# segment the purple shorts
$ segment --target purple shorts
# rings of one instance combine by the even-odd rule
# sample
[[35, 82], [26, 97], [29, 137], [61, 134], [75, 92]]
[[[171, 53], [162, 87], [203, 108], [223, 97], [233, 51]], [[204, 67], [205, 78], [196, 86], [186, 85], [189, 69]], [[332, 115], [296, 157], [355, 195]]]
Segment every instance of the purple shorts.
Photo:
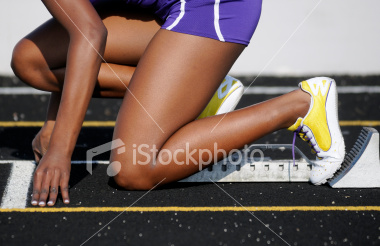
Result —
[[260, 19], [262, 0], [127, 0], [125, 3], [151, 9], [156, 15], [164, 21], [162, 28], [176, 32], [205, 37], [215, 39], [224, 42], [230, 42], [248, 45]]

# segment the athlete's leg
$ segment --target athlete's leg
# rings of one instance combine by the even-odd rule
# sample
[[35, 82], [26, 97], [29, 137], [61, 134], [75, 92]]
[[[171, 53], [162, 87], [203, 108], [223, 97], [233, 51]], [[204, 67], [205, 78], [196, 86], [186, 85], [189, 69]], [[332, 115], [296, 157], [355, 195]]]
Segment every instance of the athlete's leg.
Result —
[[[150, 43], [137, 68], [130, 84], [130, 92], [126, 92], [118, 117], [114, 133], [114, 139], [120, 139], [126, 144], [126, 152], [118, 154], [118, 150], [113, 150], [111, 156], [111, 162], [120, 162], [122, 166], [120, 171], [115, 177], [115, 181], [121, 186], [127, 189], [149, 189], [163, 180], [162, 184], [178, 180], [197, 172], [200, 165], [204, 166], [210, 163], [209, 156], [206, 152], [198, 159], [199, 150], [203, 149], [213, 151], [215, 142], [219, 149], [229, 150], [241, 147], [271, 132], [291, 125], [298, 117], [306, 114], [309, 107], [310, 99], [309, 95], [299, 90], [277, 98], [247, 108], [232, 112], [225, 116], [220, 115], [194, 121], [207, 103], [221, 80], [244, 49], [243, 45], [220, 42], [212, 39], [178, 33], [165, 30], [160, 30]], [[185, 153], [179, 152], [169, 161], [169, 155], [177, 150], [186, 150], [186, 143], [195, 160], [187, 159]], [[138, 160], [143, 163], [149, 159], [147, 165], [137, 164]], [[176, 165], [174, 158], [179, 163], [183, 162], [188, 164]], [[157, 156], [157, 161], [154, 166], [152, 161]], [[200, 73], [204, 79], [198, 80]], [[154, 148], [159, 150], [158, 154], [154, 152]], [[139, 146], [144, 153], [138, 151]]]
[[[98, 81], [94, 94], [95, 96], [110, 97], [122, 97], [133, 73], [136, 65], [150, 40], [160, 27], [152, 15], [137, 9], [132, 9], [124, 4], [112, 3], [112, 5], [102, 5], [99, 11], [99, 15], [101, 16], [108, 31], [107, 43], [104, 58], [109, 64], [102, 64], [99, 74]], [[21, 40], [16, 46], [13, 53], [12, 62], [12, 67], [16, 75], [26, 83], [41, 90], [59, 92], [62, 87], [64, 79], [66, 59], [69, 42], [69, 38], [65, 29], [55, 20], [51, 19]]]

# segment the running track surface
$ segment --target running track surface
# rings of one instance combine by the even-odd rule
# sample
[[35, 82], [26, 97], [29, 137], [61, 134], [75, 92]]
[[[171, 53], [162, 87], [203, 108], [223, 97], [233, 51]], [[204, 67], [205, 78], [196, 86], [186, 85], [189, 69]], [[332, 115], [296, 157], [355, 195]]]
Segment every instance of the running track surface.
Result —
[[[48, 96], [39, 94], [2, 94], [0, 88], [0, 194], [2, 194], [0, 220], [0, 245], [102, 245], [106, 244], [121, 245], [300, 245], [380, 245], [380, 189], [333, 189], [328, 186], [315, 186], [305, 183], [177, 183], [149, 192], [119, 190], [106, 174], [107, 165], [95, 165], [92, 176], [87, 173], [84, 165], [73, 165], [70, 183], [71, 204], [67, 206], [60, 199], [55, 208], [33, 209], [30, 205], [30, 177], [34, 167], [30, 161], [34, 158], [29, 145], [33, 137], [39, 130], [38, 126], [44, 118]], [[339, 114], [343, 133], [346, 140], [347, 150], [353, 145], [363, 125], [372, 125], [380, 131], [380, 94], [375, 89], [354, 94], [351, 89], [339, 95]], [[112, 123], [115, 119], [121, 100], [110, 100], [93, 99], [85, 120], [92, 122], [93, 127], [84, 127], [78, 140], [73, 160], [85, 160], [86, 150], [110, 141], [112, 137]], [[245, 95], [238, 106], [239, 108], [277, 96], [268, 87], [280, 86], [293, 87], [303, 78], [277, 78], [261, 77], [253, 84], [259, 92]], [[362, 77], [335, 77], [339, 86], [349, 89], [353, 86], [375, 88], [380, 82], [380, 76]], [[258, 143], [291, 143], [292, 133], [284, 131], [279, 131], [258, 141]], [[1, 86], [9, 88], [22, 88], [22, 84], [14, 78], [0, 78]], [[8, 196], [6, 190], [12, 189], [28, 194], [20, 201], [17, 196]], [[299, 140], [296, 145], [305, 153], [310, 153], [308, 146]], [[246, 86], [251, 82], [253, 78], [241, 78]], [[17, 125], [16, 121], [31, 122], [22, 127]], [[109, 153], [97, 157], [102, 160], [107, 160]], [[15, 175], [16, 166], [22, 170]]]

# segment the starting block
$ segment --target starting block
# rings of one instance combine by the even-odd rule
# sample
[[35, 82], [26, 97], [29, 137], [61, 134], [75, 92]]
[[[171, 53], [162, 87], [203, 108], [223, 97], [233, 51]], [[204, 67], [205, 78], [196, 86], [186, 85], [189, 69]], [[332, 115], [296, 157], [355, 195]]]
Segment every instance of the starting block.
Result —
[[336, 188], [375, 188], [380, 187], [380, 174], [379, 151], [379, 133], [375, 128], [364, 127], [351, 151], [346, 155], [341, 168], [328, 182], [331, 187]]
[[[268, 155], [268, 151], [277, 151], [292, 150], [292, 144], [281, 145], [277, 144], [254, 144], [244, 151], [246, 155], [236, 153], [229, 157], [179, 182], [281, 182], [308, 182], [312, 166], [312, 162], [295, 146], [295, 151], [300, 157], [293, 165], [293, 160], [285, 159], [273, 159]], [[371, 188], [380, 187], [379, 137], [379, 134], [375, 128], [364, 127], [361, 132], [353, 148], [346, 155], [341, 168], [332, 178], [328, 180], [329, 185], [334, 188]]]

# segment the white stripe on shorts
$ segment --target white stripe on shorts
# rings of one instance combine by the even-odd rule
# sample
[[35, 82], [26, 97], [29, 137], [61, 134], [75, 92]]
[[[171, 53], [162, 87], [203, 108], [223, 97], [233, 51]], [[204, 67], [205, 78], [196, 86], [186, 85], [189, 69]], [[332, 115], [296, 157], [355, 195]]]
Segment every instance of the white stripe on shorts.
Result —
[[181, 11], [179, 15], [176, 19], [170, 26], [165, 29], [170, 30], [176, 26], [183, 17], [185, 13], [185, 6], [186, 2], [185, 0], [181, 0], [181, 4], [180, 11]]
[[214, 11], [214, 24], [217, 35], [220, 41], [225, 42], [224, 38], [221, 32], [219, 22], [219, 8], [220, 0], [215, 0]]

